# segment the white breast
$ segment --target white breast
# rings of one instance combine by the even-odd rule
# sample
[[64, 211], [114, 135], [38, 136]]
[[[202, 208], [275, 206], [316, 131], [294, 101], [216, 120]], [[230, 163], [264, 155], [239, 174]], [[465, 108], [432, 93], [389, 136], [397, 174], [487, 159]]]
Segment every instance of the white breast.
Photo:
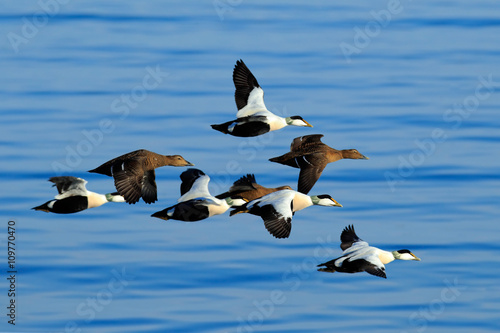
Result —
[[88, 208], [91, 208], [98, 207], [108, 202], [108, 201], [105, 195], [96, 193], [94, 192], [88, 191]]
[[312, 205], [313, 205], [312, 201], [310, 197], [310, 196], [303, 194], [299, 192], [295, 192], [295, 195], [293, 201], [293, 212], [295, 212], [303, 209]]

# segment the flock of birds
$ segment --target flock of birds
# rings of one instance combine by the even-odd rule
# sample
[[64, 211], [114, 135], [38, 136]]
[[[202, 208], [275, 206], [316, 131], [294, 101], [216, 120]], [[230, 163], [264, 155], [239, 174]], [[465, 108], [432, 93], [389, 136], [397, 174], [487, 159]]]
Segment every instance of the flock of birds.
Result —
[[[188, 222], [203, 220], [212, 216], [222, 214], [231, 209], [230, 216], [242, 213], [250, 213], [261, 217], [268, 232], [276, 238], [286, 238], [290, 235], [292, 218], [294, 213], [312, 205], [343, 207], [328, 194], [312, 195], [308, 194], [320, 177], [327, 164], [343, 159], [369, 159], [355, 149], [337, 150], [321, 142], [322, 134], [314, 134], [295, 138], [291, 143], [290, 151], [280, 156], [271, 158], [270, 161], [300, 169], [298, 180], [297, 191], [288, 186], [269, 188], [259, 185], [252, 174], [246, 175], [235, 181], [228, 191], [214, 196], [208, 191], [209, 176], [199, 169], [191, 168], [181, 174], [180, 197], [177, 204], [154, 213], [153, 217], [168, 220], [172, 219]], [[115, 158], [88, 172], [97, 173], [113, 177], [117, 192], [103, 194], [87, 191], [85, 179], [69, 176], [53, 177], [49, 179], [57, 188], [58, 194], [56, 198], [32, 209], [63, 214], [74, 213], [90, 208], [98, 207], [108, 202], [126, 202], [133, 205], [142, 198], [148, 204], [157, 202], [157, 188], [155, 180], [155, 169], [164, 166], [194, 166], [179, 155], [162, 155], [142, 149]], [[300, 116], [279, 117], [268, 110], [264, 103], [264, 92], [253, 75], [243, 61], [238, 60], [233, 71], [233, 80], [235, 87], [235, 99], [238, 110], [236, 119], [220, 124], [211, 125], [213, 129], [229, 135], [241, 137], [253, 137], [283, 128], [287, 125], [313, 127]], [[410, 251], [405, 249], [391, 252], [370, 246], [356, 235], [353, 226], [348, 226], [342, 232], [340, 238], [343, 252], [340, 257], [319, 265], [319, 271], [356, 273], [364, 271], [375, 276], [386, 278], [384, 265], [396, 259], [405, 260], [421, 260]]]

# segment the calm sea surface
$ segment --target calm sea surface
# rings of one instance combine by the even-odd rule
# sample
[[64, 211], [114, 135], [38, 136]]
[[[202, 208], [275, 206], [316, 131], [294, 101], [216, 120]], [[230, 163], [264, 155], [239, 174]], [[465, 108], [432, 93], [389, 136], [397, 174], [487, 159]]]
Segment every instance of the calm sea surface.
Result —
[[[19, 1], [3, 2], [0, 17], [1, 52], [0, 57], [0, 150], [0, 331], [5, 332], [352, 332], [498, 332], [500, 313], [500, 190], [500, 129], [499, 4], [491, 1], [365, 1], [336, 3], [289, 1], [285, 2], [213, 0], [193, 4], [182, 1], [115, 2], [50, 0], [37, 2]], [[311, 194], [331, 194], [344, 208], [311, 207], [294, 215], [291, 238], [279, 240], [269, 236], [259, 217], [244, 214], [229, 218], [229, 213], [196, 223], [157, 220], [149, 215], [175, 203], [179, 196], [180, 174], [185, 168], [164, 167], [156, 171], [159, 201], [153, 205], [112, 203], [73, 215], [59, 215], [29, 210], [56, 195], [47, 178], [58, 175], [85, 177], [88, 189], [105, 194], [114, 190], [112, 178], [85, 172], [122, 153], [142, 148], [165, 154], [181, 154], [211, 177], [211, 192], [220, 193], [243, 174], [254, 173], [259, 183], [271, 187], [288, 184], [296, 188], [298, 170], [267, 161], [286, 152], [293, 137], [322, 133], [324, 143], [339, 149], [356, 148], [371, 159], [367, 161], [344, 160], [328, 165]], [[291, 127], [255, 138], [236, 138], [214, 131], [209, 125], [234, 119], [236, 111], [231, 73], [237, 59], [243, 59], [265, 90], [267, 108], [280, 115], [300, 115], [315, 128]], [[339, 234], [346, 225], [354, 224], [359, 237], [386, 250], [410, 248], [422, 262], [396, 261], [387, 266], [387, 281], [367, 274], [317, 273], [315, 265], [340, 255]], [[8, 221], [15, 226], [15, 273], [8, 273]], [[10, 301], [15, 300], [15, 326], [8, 323]]]

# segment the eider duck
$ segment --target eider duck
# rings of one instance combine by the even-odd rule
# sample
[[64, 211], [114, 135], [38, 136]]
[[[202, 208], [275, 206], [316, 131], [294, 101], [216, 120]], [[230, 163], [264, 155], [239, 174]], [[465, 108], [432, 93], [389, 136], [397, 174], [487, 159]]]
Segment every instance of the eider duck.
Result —
[[280, 156], [269, 159], [270, 161], [298, 168], [300, 168], [300, 172], [298, 182], [298, 191], [305, 194], [309, 192], [321, 175], [322, 172], [328, 163], [334, 162], [343, 159], [369, 159], [360, 153], [355, 149], [336, 150], [321, 142], [322, 134], [315, 134], [295, 138], [292, 142], [290, 148], [290, 152]]
[[86, 189], [85, 185], [87, 181], [81, 178], [69, 176], [63, 176], [59, 177], [51, 177], [49, 181], [53, 182], [57, 189], [59, 194], [54, 197], [56, 198], [31, 209], [42, 211], [63, 214], [75, 213], [83, 210], [100, 206], [108, 202], [125, 202], [124, 198], [116, 192], [114, 193], [101, 194], [89, 191]]
[[311, 125], [299, 116], [295, 116], [283, 118], [274, 114], [267, 109], [264, 103], [264, 92], [253, 75], [241, 59], [236, 64], [233, 73], [233, 80], [235, 87], [235, 99], [238, 110], [237, 115], [237, 119], [221, 124], [217, 124], [211, 125], [212, 128], [223, 133], [239, 137], [249, 137], [258, 136], [273, 131], [278, 130], [288, 125], [310, 127]]
[[287, 189], [292, 190], [291, 186], [282, 186], [275, 188], [269, 188], [262, 186], [256, 182], [254, 174], [248, 174], [242, 177], [234, 182], [233, 186], [231, 187], [229, 191], [234, 193], [236, 187], [242, 184], [252, 184], [253, 189], [246, 191], [238, 193], [238, 197], [242, 198], [248, 202], [259, 198], [265, 195], [278, 191]]
[[343, 207], [329, 195], [325, 195], [309, 196], [293, 190], [281, 190], [269, 194], [237, 207], [231, 211], [230, 216], [240, 213], [248, 213], [260, 216], [263, 220], [266, 228], [270, 234], [277, 238], [288, 238], [291, 231], [291, 223], [294, 212], [301, 210], [312, 205], [333, 206]]
[[144, 201], [149, 204], [157, 201], [157, 189], [155, 181], [155, 169], [164, 166], [191, 166], [195, 165], [187, 161], [181, 155], [161, 155], [144, 149], [140, 149], [115, 158], [88, 172], [103, 174], [114, 178], [115, 186], [119, 193], [124, 197], [126, 202], [130, 204], [135, 204], [142, 197]]
[[384, 265], [397, 259], [402, 260], [415, 260], [420, 261], [421, 259], [417, 257], [410, 251], [405, 249], [389, 252], [371, 246], [366, 242], [360, 239], [356, 234], [352, 225], [345, 227], [340, 237], [341, 241], [340, 247], [343, 251], [342, 256], [327, 262], [318, 265], [318, 267], [324, 266], [327, 268], [320, 268], [319, 271], [328, 272], [338, 272], [353, 273], [365, 271], [370, 274], [387, 279]]
[[210, 193], [208, 189], [208, 184], [211, 178], [202, 171], [198, 169], [189, 169], [180, 175], [182, 181], [181, 188], [181, 196], [178, 200], [178, 204], [152, 214], [151, 216], [166, 220], [173, 219], [188, 222], [200, 221], [212, 216], [222, 214], [228, 210], [233, 205], [241, 205], [247, 202], [242, 199], [236, 197], [231, 199], [231, 196], [243, 191], [247, 191], [253, 189], [251, 182], [241, 182], [237, 185], [233, 185], [230, 191], [214, 197]]

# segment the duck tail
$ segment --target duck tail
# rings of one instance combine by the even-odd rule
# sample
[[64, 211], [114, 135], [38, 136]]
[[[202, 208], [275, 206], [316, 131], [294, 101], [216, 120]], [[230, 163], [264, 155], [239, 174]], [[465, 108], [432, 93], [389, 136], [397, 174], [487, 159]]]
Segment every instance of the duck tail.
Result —
[[320, 268], [317, 270], [321, 272], [325, 272], [334, 273], [336, 271], [334, 267], [328, 267], [324, 268]]
[[212, 128], [225, 134], [229, 134], [228, 129], [228, 124], [226, 123], [222, 123], [224, 124], [212, 124], [211, 126]]
[[316, 266], [319, 267], [324, 266], [326, 267], [319, 268], [318, 271], [325, 272], [333, 273], [336, 271], [334, 263], [336, 259], [320, 264]]
[[233, 216], [242, 213], [248, 213], [249, 210], [246, 207], [246, 203], [245, 205], [234, 207], [235, 208], [231, 210], [230, 215], [231, 216]]
[[50, 210], [48, 206], [48, 202], [36, 207], [31, 208], [31, 209], [39, 211], [50, 212]]
[[274, 157], [269, 159], [269, 161], [285, 165], [290, 166], [296, 168], [300, 168], [299, 164], [298, 166], [296, 159], [289, 153], [287, 153], [285, 154], [280, 156]]
[[167, 211], [172, 207], [170, 207], [165, 209], [154, 213], [150, 216], [165, 220], [169, 220], [170, 219], [168, 215], [167, 216]]

